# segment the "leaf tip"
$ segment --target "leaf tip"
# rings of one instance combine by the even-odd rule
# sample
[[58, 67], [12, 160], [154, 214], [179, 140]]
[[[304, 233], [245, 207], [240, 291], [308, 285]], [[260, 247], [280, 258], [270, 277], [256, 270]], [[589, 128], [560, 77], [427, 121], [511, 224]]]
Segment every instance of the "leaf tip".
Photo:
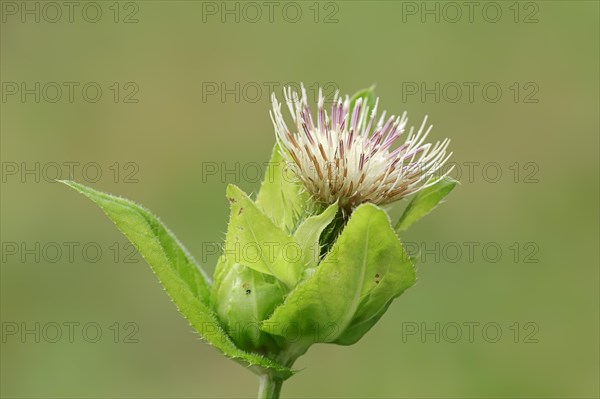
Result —
[[234, 202], [245, 194], [242, 189], [241, 189], [237, 186], [235, 184], [229, 183], [227, 186], [226, 191], [226, 195], [228, 198], [230, 202]]
[[59, 183], [65, 184], [67, 186], [79, 192], [83, 192], [83, 189], [82, 191], [83, 186], [75, 181], [63, 179], [56, 179], [55, 181]]
[[457, 180], [452, 177], [448, 176], [447, 175], [444, 179], [449, 183], [447, 184], [451, 184], [452, 186], [461, 185], [461, 182]]

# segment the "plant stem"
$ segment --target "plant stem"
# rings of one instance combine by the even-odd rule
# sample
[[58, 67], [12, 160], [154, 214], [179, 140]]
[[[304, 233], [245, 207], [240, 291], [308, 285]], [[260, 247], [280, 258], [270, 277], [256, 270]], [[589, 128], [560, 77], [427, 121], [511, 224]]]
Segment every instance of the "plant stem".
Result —
[[260, 383], [258, 395], [258, 399], [278, 399], [280, 394], [281, 389], [283, 382], [283, 380], [278, 379], [269, 374], [260, 375]]
[[[258, 399], [277, 399], [279, 398], [282, 385], [286, 377], [282, 378], [274, 373], [264, 369], [263, 372], [259, 374], [259, 379], [260, 383], [258, 395]], [[306, 352], [310, 345], [310, 341], [299, 341], [282, 349], [279, 353], [271, 355], [274, 361], [286, 367], [291, 368], [297, 358]]]

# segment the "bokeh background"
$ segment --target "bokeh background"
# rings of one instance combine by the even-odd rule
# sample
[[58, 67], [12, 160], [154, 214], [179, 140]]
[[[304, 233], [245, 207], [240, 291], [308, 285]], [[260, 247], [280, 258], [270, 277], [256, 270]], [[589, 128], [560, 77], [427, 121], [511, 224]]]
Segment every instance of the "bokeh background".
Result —
[[[275, 139], [268, 113], [270, 86], [279, 93], [283, 84], [304, 82], [313, 94], [317, 84], [348, 94], [375, 83], [384, 110], [409, 113], [409, 121], [417, 125], [426, 113], [434, 125], [433, 138], [451, 137], [461, 184], [446, 203], [404, 235], [403, 240], [421, 249], [417, 285], [398, 299], [372, 331], [354, 346], [316, 345], [295, 364], [300, 372], [283, 386], [284, 397], [341, 397], [482, 398], [519, 397], [591, 398], [599, 396], [599, 256], [598, 241], [599, 121], [599, 7], [596, 1], [476, 2], [471, 15], [465, 3], [371, 1], [275, 2], [271, 21], [267, 4], [237, 2], [156, 1], [75, 3], [72, 16], [66, 6], [44, 8], [45, 2], [2, 2], [1, 38], [1, 147], [2, 169], [1, 216], [1, 396], [8, 398], [139, 398], [254, 397], [257, 377], [201, 342], [169, 300], [144, 261], [127, 247], [125, 239], [92, 203], [51, 179], [68, 178], [141, 202], [159, 215], [210, 273], [216, 260], [211, 244], [223, 240], [228, 214], [224, 191], [227, 183], [235, 183], [251, 193], [259, 188], [256, 165], [266, 162]], [[94, 344], [95, 327], [100, 326], [102, 335]], [[57, 85], [62, 87], [62, 97], [55, 101]], [[72, 340], [66, 323], [75, 323]], [[456, 100], [456, 86], [463, 88], [462, 96]], [[97, 86], [103, 91], [93, 103]], [[457, 324], [462, 335], [455, 343]], [[72, 102], [67, 85], [74, 86]], [[206, 173], [216, 165], [218, 174]]]

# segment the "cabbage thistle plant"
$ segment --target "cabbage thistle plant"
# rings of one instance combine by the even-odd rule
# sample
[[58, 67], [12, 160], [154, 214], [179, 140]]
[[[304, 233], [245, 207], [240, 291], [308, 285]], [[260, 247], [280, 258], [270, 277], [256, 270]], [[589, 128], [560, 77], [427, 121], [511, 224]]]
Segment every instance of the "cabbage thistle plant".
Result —
[[[416, 279], [414, 261], [405, 253], [399, 237], [411, 225], [434, 208], [457, 184], [441, 170], [448, 157], [448, 139], [433, 144], [426, 141], [431, 128], [424, 120], [418, 129], [406, 129], [407, 114], [397, 117], [377, 114], [378, 103], [371, 89], [362, 90], [350, 98], [336, 95], [327, 111], [320, 91], [316, 116], [311, 113], [304, 88], [297, 92], [288, 87], [283, 94], [290, 113], [290, 123], [286, 122], [278, 99], [273, 94], [271, 115], [277, 140], [265, 178], [254, 200], [235, 185], [228, 185], [226, 195], [231, 208], [225, 242], [212, 279], [202, 269], [169, 229], [151, 212], [128, 200], [102, 193], [72, 181], [63, 181], [96, 203], [135, 246], [150, 266], [181, 313], [204, 340], [260, 377], [259, 397], [278, 398], [283, 382], [294, 374], [293, 363], [315, 343], [354, 344], [363, 337], [384, 314], [393, 300], [414, 284]], [[399, 219], [393, 224], [384, 206], [412, 196]]]

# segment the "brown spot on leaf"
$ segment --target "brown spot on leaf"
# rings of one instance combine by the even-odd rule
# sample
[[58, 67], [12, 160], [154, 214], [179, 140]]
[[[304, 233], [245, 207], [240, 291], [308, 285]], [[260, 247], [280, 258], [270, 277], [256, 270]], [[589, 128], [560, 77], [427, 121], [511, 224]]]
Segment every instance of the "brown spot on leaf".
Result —
[[250, 285], [248, 283], [244, 283], [243, 285], [242, 283], [242, 288], [245, 289], [245, 293], [246, 295], [250, 295], [252, 291], [251, 292]]
[[244, 209], [245, 208], [241, 207], [240, 208], [238, 212], [238, 215], [240, 215]]

